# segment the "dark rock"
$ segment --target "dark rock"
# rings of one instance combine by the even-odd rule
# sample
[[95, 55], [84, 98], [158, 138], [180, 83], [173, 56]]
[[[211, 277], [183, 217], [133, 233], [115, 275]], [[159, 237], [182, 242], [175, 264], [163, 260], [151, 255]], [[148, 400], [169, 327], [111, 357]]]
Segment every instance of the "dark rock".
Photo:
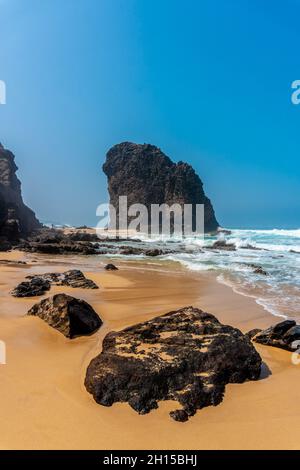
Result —
[[[128, 206], [137, 203], [144, 204], [150, 213], [151, 204], [166, 204], [170, 205], [177, 203], [181, 205], [186, 204], [192, 204], [195, 209], [197, 204], [205, 204], [205, 232], [215, 232], [218, 226], [213, 207], [210, 201], [204, 193], [202, 181], [189, 164], [181, 162], [174, 163], [158, 148], [149, 144], [144, 145], [127, 142], [123, 142], [111, 148], [106, 155], [106, 161], [103, 166], [103, 170], [108, 178], [108, 187], [110, 198], [110, 202], [115, 208], [118, 215], [119, 207], [119, 196], [128, 196]], [[195, 229], [195, 210], [194, 211], [192, 228]]]
[[[1, 240], [5, 240], [14, 243], [22, 237], [26, 236], [42, 225], [39, 222], [36, 218], [34, 212], [25, 205], [22, 198], [21, 189], [21, 184], [16, 175], [18, 169], [14, 160], [14, 155], [0, 144], [0, 234]], [[7, 249], [3, 249], [3, 242], [1, 251], [7, 251]]]
[[28, 279], [35, 279], [36, 277], [41, 278], [52, 284], [59, 286], [69, 286], [73, 288], [98, 289], [98, 287], [95, 282], [91, 280], [86, 278], [83, 273], [79, 270], [71, 270], [61, 273], [47, 273], [36, 276], [27, 276]]
[[241, 248], [246, 249], [258, 251], [269, 251], [269, 250], [257, 247], [254, 246], [250, 244], [246, 244], [246, 245], [241, 246]]
[[232, 233], [232, 231], [230, 230], [219, 227], [218, 226], [217, 233], [221, 233], [227, 235], [231, 235]]
[[255, 268], [254, 271], [255, 274], [260, 274], [266, 276], [270, 275], [263, 269], [263, 268], [259, 266], [260, 267]]
[[139, 248], [131, 247], [124, 247], [119, 250], [119, 253], [122, 255], [140, 255], [144, 253], [144, 250]]
[[111, 332], [104, 338], [102, 352], [92, 360], [87, 370], [85, 384], [88, 392], [92, 394], [96, 402], [105, 406], [110, 406], [116, 402], [128, 402], [130, 406], [140, 414], [147, 413], [156, 407], [159, 400], [177, 400], [183, 409], [171, 412], [171, 417], [182, 420], [194, 414], [198, 409], [211, 405], [216, 405], [221, 402], [227, 383], [241, 383], [247, 380], [257, 380], [260, 374], [261, 359], [248, 338], [237, 329], [222, 324], [212, 315], [192, 307], [186, 307], [116, 332]]
[[187, 421], [189, 417], [186, 411], [184, 410], [176, 410], [171, 412], [170, 413], [170, 417], [174, 419], [176, 421], [182, 422], [186, 422]]
[[157, 249], [148, 249], [150, 250], [146, 250], [145, 255], [148, 256], [154, 257], [162, 255], [164, 253], [163, 250]]
[[0, 251], [2, 252], [6, 252], [11, 250], [12, 249], [12, 245], [9, 241], [4, 239], [5, 240], [0, 240]]
[[34, 305], [28, 312], [28, 315], [37, 316], [68, 338], [73, 338], [79, 336], [88, 335], [93, 333], [101, 327], [102, 321], [92, 307], [85, 301], [63, 294], [58, 294], [43, 300], [39, 303]]
[[300, 340], [300, 325], [297, 325], [294, 320], [285, 320], [267, 329], [260, 332], [253, 337], [253, 341], [262, 344], [282, 348], [291, 351], [296, 350], [295, 345], [293, 345], [293, 341]]
[[107, 270], [118, 270], [118, 268], [113, 264], [110, 263], [106, 265], [104, 269]]
[[12, 296], [17, 297], [28, 297], [39, 296], [43, 295], [50, 290], [51, 285], [49, 281], [42, 278], [43, 277], [36, 276], [27, 282], [27, 281], [20, 283], [11, 293]]
[[230, 251], [236, 251], [236, 248], [234, 244], [232, 243], [228, 243], [224, 240], [217, 240], [210, 246], [212, 247], [205, 247], [211, 249], [216, 249]]
[[261, 329], [257, 328], [255, 329], [253, 329], [246, 333], [245, 336], [246, 336], [250, 339], [253, 339], [254, 335], [255, 336], [262, 331]]
[[17, 246], [21, 251], [30, 252], [34, 252], [48, 254], [62, 254], [64, 255], [69, 254], [73, 254], [90, 255], [98, 253], [97, 246], [89, 242], [72, 242], [48, 243], [30, 242], [26, 241]]

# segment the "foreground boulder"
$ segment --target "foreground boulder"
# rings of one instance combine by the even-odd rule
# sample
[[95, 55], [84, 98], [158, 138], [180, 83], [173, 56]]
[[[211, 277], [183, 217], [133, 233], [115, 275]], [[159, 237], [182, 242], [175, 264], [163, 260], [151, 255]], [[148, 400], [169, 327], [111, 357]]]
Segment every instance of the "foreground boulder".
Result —
[[186, 307], [158, 317], [146, 322], [135, 325], [118, 332], [111, 332], [104, 339], [102, 352], [92, 360], [87, 370], [85, 381], [86, 388], [93, 396], [96, 402], [105, 406], [110, 406], [115, 402], [128, 402], [131, 407], [142, 415], [157, 407], [160, 400], [176, 400], [182, 408], [169, 413], [174, 420], [185, 421], [199, 409], [206, 406], [219, 404], [222, 400], [226, 383], [240, 383], [246, 380], [257, 380], [260, 374], [261, 359], [248, 338], [237, 329], [222, 324], [212, 315], [192, 307]]
[[254, 340], [252, 341], [265, 345], [277, 347], [291, 351], [293, 351], [299, 347], [299, 344], [292, 344], [296, 341], [300, 341], [300, 325], [297, 325], [294, 320], [285, 320], [265, 330], [252, 330], [248, 332], [248, 336]]
[[28, 315], [37, 316], [68, 338], [73, 338], [79, 336], [88, 335], [94, 333], [102, 325], [102, 321], [92, 307], [85, 301], [63, 294], [58, 294], [43, 300], [35, 305], [28, 311]]

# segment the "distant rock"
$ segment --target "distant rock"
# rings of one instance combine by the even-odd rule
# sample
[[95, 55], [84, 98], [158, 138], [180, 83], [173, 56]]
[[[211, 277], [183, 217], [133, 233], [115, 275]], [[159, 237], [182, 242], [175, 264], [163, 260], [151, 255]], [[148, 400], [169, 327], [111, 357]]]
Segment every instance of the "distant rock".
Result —
[[[186, 204], [192, 204], [195, 210], [196, 204], [205, 204], [205, 232], [215, 232], [219, 225], [216, 219], [213, 207], [210, 200], [205, 195], [202, 182], [191, 166], [183, 162], [173, 163], [158, 147], [148, 144], [137, 144], [129, 142], [124, 142], [111, 147], [106, 156], [106, 161], [103, 166], [103, 170], [108, 178], [108, 187], [110, 198], [110, 202], [116, 209], [118, 214], [119, 206], [119, 196], [128, 196], [128, 206], [136, 203], [145, 204], [149, 212], [151, 204], [166, 204], [170, 205], [177, 203], [181, 205]], [[193, 219], [193, 228], [195, 228], [195, 213]]]
[[104, 269], [106, 270], [110, 270], [110, 271], [114, 270], [118, 270], [118, 269], [114, 264], [110, 263], [106, 265]]
[[236, 247], [235, 244], [231, 243], [228, 243], [224, 240], [217, 240], [210, 246], [204, 247], [210, 249], [215, 249], [229, 251], [236, 251]]
[[285, 320], [265, 330], [259, 331], [255, 334], [255, 330], [251, 330], [247, 335], [252, 335], [253, 341], [264, 345], [277, 347], [291, 351], [295, 351], [299, 346], [293, 344], [294, 341], [300, 341], [300, 325], [296, 325], [296, 321], [292, 320]]
[[14, 155], [0, 144], [0, 251], [7, 251], [11, 243], [16, 243], [20, 238], [25, 237], [41, 226], [33, 211], [26, 206], [23, 201], [21, 191], [21, 184], [16, 175], [18, 169], [14, 160]]
[[93, 333], [99, 329], [102, 324], [102, 321], [92, 307], [85, 301], [63, 294], [58, 294], [48, 298], [36, 304], [28, 311], [28, 315], [39, 317], [66, 337], [71, 339], [78, 336], [88, 335]]
[[142, 415], [158, 407], [159, 400], [173, 400], [178, 402], [182, 408], [171, 412], [171, 418], [180, 421], [185, 421], [203, 407], [218, 404], [222, 401], [226, 383], [241, 383], [247, 380], [257, 380], [260, 374], [261, 359], [248, 338], [237, 329], [222, 324], [212, 315], [192, 307], [186, 307], [116, 332], [111, 332], [104, 338], [102, 352], [91, 361], [86, 373], [85, 386], [99, 405], [110, 406], [116, 402], [128, 402], [131, 407]]
[[246, 263], [247, 266], [253, 269], [253, 272], [256, 274], [260, 274], [266, 276], [267, 276], [270, 274], [262, 268], [262, 266], [256, 264], [250, 263]]
[[50, 290], [51, 285], [49, 281], [42, 278], [43, 277], [35, 276], [29, 281], [25, 281], [19, 284], [11, 293], [12, 296], [17, 297], [28, 297], [41, 296], [45, 294], [46, 292]]

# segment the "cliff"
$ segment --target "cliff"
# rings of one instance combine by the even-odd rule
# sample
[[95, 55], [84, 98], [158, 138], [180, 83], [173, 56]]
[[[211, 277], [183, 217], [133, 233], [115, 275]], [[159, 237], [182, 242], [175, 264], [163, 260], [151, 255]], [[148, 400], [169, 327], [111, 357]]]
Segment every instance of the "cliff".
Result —
[[35, 216], [34, 212], [25, 205], [22, 198], [21, 188], [21, 184], [16, 175], [17, 167], [14, 160], [14, 155], [0, 144], [0, 245], [4, 246], [6, 242], [14, 242], [28, 235], [34, 230], [41, 226], [39, 222]]
[[[165, 203], [171, 205], [175, 203], [184, 204], [192, 204], [194, 209], [196, 204], [204, 204], [205, 210], [204, 223], [206, 232], [212, 232], [217, 230], [218, 226], [213, 207], [210, 201], [204, 193], [202, 181], [189, 164], [182, 162], [174, 163], [158, 147], [148, 144], [138, 144], [125, 142], [113, 146], [107, 153], [103, 169], [108, 178], [108, 189], [111, 203], [118, 211], [119, 196], [128, 196], [128, 205], [136, 203], [144, 204], [149, 209], [151, 204], [161, 204]], [[193, 229], [195, 229], [195, 213], [193, 219]]]

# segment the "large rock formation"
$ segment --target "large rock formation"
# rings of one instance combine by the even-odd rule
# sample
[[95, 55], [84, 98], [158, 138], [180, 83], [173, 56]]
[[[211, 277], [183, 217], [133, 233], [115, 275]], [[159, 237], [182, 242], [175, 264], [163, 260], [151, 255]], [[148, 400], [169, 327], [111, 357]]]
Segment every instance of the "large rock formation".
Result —
[[[206, 196], [203, 189], [203, 185], [199, 177], [190, 165], [182, 162], [174, 163], [158, 148], [149, 144], [142, 145], [128, 142], [124, 142], [114, 146], [108, 152], [102, 169], [108, 178], [108, 187], [110, 198], [110, 202], [118, 212], [119, 202], [119, 196], [128, 196], [128, 206], [137, 203], [144, 204], [149, 209], [151, 204], [166, 204], [171, 205], [175, 203], [184, 204], [193, 204], [194, 209], [196, 204], [205, 204], [205, 232], [217, 231], [218, 225], [211, 202]], [[195, 228], [195, 213], [193, 219], [193, 231]]]
[[104, 338], [102, 352], [92, 360], [87, 370], [85, 385], [97, 403], [109, 407], [115, 402], [128, 402], [131, 407], [140, 414], [147, 413], [158, 406], [158, 400], [175, 400], [181, 405], [182, 409], [171, 412], [171, 418], [180, 421], [185, 421], [199, 409], [206, 406], [219, 404], [222, 400], [226, 383], [241, 383], [245, 381], [258, 379], [261, 367], [261, 358], [252, 345], [249, 338], [233, 327], [221, 324], [214, 316], [192, 307], [186, 307], [117, 332], [111, 332]]
[[21, 188], [21, 184], [16, 175], [17, 167], [14, 161], [14, 155], [0, 144], [0, 248], [4, 243], [6, 241], [13, 242], [17, 241], [20, 237], [24, 237], [31, 233], [34, 230], [40, 227], [40, 223], [35, 216], [34, 212], [25, 205], [22, 199]]

